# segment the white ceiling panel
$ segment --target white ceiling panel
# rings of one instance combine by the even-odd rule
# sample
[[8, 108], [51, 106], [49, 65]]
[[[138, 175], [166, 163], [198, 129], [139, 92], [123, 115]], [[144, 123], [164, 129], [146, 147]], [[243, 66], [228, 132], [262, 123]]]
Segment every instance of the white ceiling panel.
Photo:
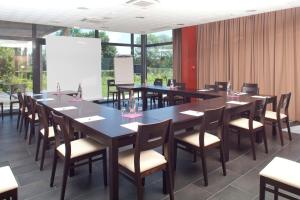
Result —
[[28, 0], [24, 1], [16, 0], [4, 0], [0, 2], [0, 20], [18, 22], [70, 27], [77, 27], [121, 32], [138, 33], [146, 33], [155, 32], [168, 29], [199, 24], [255, 14], [300, 6], [300, 0], [208, 0], [114, 0], [55, 0]]

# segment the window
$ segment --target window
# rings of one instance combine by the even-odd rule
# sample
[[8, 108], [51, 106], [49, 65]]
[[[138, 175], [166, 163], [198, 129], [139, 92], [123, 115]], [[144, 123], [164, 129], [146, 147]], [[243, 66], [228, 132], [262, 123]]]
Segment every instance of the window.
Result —
[[[131, 42], [131, 37], [130, 33], [126, 33], [114, 32], [105, 31], [104, 33], [108, 36], [109, 40], [110, 41], [106, 41], [112, 43], [130, 44]], [[105, 40], [104, 42], [106, 42]]]
[[147, 44], [155, 44], [168, 42], [172, 42], [172, 30], [167, 30], [169, 31], [165, 31], [153, 33], [147, 34]]

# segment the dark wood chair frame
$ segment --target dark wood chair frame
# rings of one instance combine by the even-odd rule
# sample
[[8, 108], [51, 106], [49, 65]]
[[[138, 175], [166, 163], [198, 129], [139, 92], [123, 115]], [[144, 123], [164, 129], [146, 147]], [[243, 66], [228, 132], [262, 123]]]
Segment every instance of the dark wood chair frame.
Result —
[[[155, 92], [152, 93], [147, 93], [147, 98], [150, 98], [150, 107], [152, 108], [154, 102], [154, 106], [157, 98], [158, 100], [159, 94]], [[163, 79], [156, 78], [154, 81], [153, 85], [156, 86], [162, 86], [163, 84]]]
[[[219, 108], [207, 110], [204, 111], [204, 116], [199, 117], [200, 126], [199, 135], [199, 141], [200, 147], [192, 145], [181, 140], [175, 138], [174, 145], [174, 158], [175, 156], [174, 163], [174, 168], [176, 169], [177, 152], [177, 148], [187, 151], [192, 153], [194, 157], [193, 161], [196, 162], [197, 160], [197, 152], [200, 152], [200, 154], [202, 162], [202, 167], [204, 179], [204, 185], [207, 186], [208, 184], [208, 179], [206, 161], [206, 151], [209, 149], [215, 148], [219, 148], [220, 150], [220, 158], [222, 166], [223, 174], [225, 177], [226, 175], [226, 168], [224, 156], [222, 140], [223, 136], [224, 128], [224, 118], [225, 106]], [[217, 130], [217, 134], [220, 138], [220, 141], [207, 146], [204, 146], [204, 138], [205, 132], [209, 132], [212, 134], [210, 131], [215, 131], [213, 130]], [[190, 130], [194, 132], [197, 130]]]
[[226, 91], [227, 89], [228, 82], [226, 82], [216, 81], [215, 83], [216, 87], [217, 85], [218, 91]]
[[[51, 110], [51, 117], [53, 121], [53, 124], [55, 136], [55, 144], [53, 162], [51, 177], [50, 182], [50, 187], [53, 187], [56, 170], [56, 168], [58, 157], [64, 161], [64, 165], [62, 185], [60, 199], [62, 200], [64, 199], [67, 180], [69, 171], [76, 167], [84, 165], [89, 163], [89, 173], [92, 173], [92, 162], [99, 161], [97, 160], [102, 160], [103, 164], [103, 177], [104, 185], [107, 186], [107, 154], [106, 149], [76, 157], [71, 159], [71, 142], [72, 138], [69, 137], [70, 133], [69, 135], [66, 123], [67, 124], [63, 116], [59, 116], [55, 114]], [[56, 148], [61, 144], [62, 138], [65, 145], [65, 156], [60, 153]], [[89, 160], [85, 162], [78, 162], [84, 160]], [[94, 159], [92, 158], [97, 156], [101, 156]]]
[[[260, 101], [256, 101], [255, 103], [251, 103], [249, 107], [249, 111], [247, 112], [243, 112], [243, 114], [247, 113], [248, 115], [249, 121], [249, 128], [248, 130], [238, 127], [230, 125], [229, 124], [229, 128], [232, 130], [236, 130], [238, 142], [238, 146], [240, 149], [240, 142], [241, 138], [240, 135], [242, 134], [246, 134], [248, 135], [250, 139], [252, 152], [253, 156], [253, 160], [256, 160], [255, 142], [256, 134], [261, 132], [264, 143], [265, 149], [265, 153], [268, 153], [268, 148], [266, 134], [265, 120], [266, 106], [267, 106], [266, 99], [264, 99]], [[259, 122], [263, 124], [263, 126], [255, 129], [253, 127], [253, 120], [259, 121]]]
[[[30, 146], [32, 138], [35, 134], [35, 124], [36, 126], [39, 122], [39, 120], [36, 120], [37, 111], [36, 110], [36, 101], [34, 101], [32, 97], [27, 95], [24, 95], [24, 99], [26, 99], [25, 101], [27, 109], [28, 109], [28, 114], [26, 115], [25, 126], [25, 134], [24, 138], [26, 141], [28, 132], [29, 124], [30, 126], [30, 131], [28, 137], [28, 143]], [[31, 115], [31, 118], [28, 117]]]
[[243, 83], [243, 85], [241, 89], [241, 92], [244, 92], [251, 95], [258, 95], [259, 93], [259, 89], [258, 84], [254, 83]]
[[2, 200], [6, 199], [7, 200], [17, 200], [18, 198], [18, 189], [16, 188], [12, 190], [10, 190], [0, 194], [0, 199]]
[[19, 105], [18, 117], [17, 122], [17, 130], [18, 130], [20, 126], [20, 131], [21, 133], [22, 129], [24, 123], [25, 115], [29, 113], [25, 112], [26, 110], [25, 102], [24, 101], [23, 94], [20, 92], [17, 93]]
[[[163, 171], [163, 192], [165, 193], [168, 191], [170, 199], [172, 200], [174, 199], [173, 184], [172, 159], [172, 140], [171, 135], [173, 131], [172, 126], [172, 120], [168, 120], [154, 124], [150, 124], [144, 125], [139, 126], [134, 146], [134, 166], [135, 172], [133, 172], [124, 167], [119, 164], [119, 172], [127, 178], [136, 185], [137, 189], [137, 194], [138, 200], [143, 200], [143, 195], [144, 189], [145, 177], [150, 175], [159, 171]], [[156, 167], [140, 173], [140, 155], [142, 151], [150, 150], [158, 147], [162, 147], [162, 151], [167, 163], [160, 165]]]
[[218, 86], [217, 85], [205, 84], [205, 89], [213, 89], [213, 91], [218, 91]]
[[113, 91], [110, 91], [111, 86], [112, 87], [116, 87], [115, 82], [115, 80], [113, 79], [109, 79], [111, 80], [107, 80], [107, 103], [109, 102], [109, 98], [110, 94], [112, 94], [113, 100], [112, 100], [114, 104], [115, 100], [115, 95], [117, 99], [117, 90]]
[[[283, 94], [281, 95], [279, 103], [277, 107], [276, 112], [277, 119], [275, 120], [267, 118], [266, 117], [266, 122], [271, 124], [273, 126], [271, 127], [278, 125], [278, 129], [281, 143], [282, 147], [284, 144], [283, 135], [281, 122], [284, 121], [286, 124], [288, 131], [289, 139], [291, 142], [292, 138], [289, 121], [289, 113], [288, 111], [291, 95], [290, 91], [289, 93]], [[281, 119], [280, 117], [280, 113], [282, 113], [286, 115], [288, 117]], [[272, 129], [275, 130], [275, 135], [276, 133], [276, 128]], [[281, 112], [282, 111], [284, 112]]]
[[10, 96], [10, 115], [12, 118], [13, 110], [13, 105], [18, 103], [19, 105], [19, 99], [17, 95], [17, 99], [13, 100], [12, 98], [16, 98], [15, 93], [15, 92], [18, 93], [18, 92], [25, 93], [26, 89], [26, 85], [24, 84], [17, 84], [11, 87]]
[[0, 102], [1, 110], [2, 121], [4, 118], [4, 113], [3, 102]]
[[[260, 185], [259, 200], [265, 200], [265, 190], [274, 194], [274, 200], [278, 200], [278, 196], [284, 197], [284, 198], [292, 200], [297, 200], [300, 198], [296, 198], [285, 193], [280, 192], [279, 189], [281, 189], [297, 195], [300, 196], [300, 189], [283, 183], [263, 176], [260, 176]], [[274, 189], [271, 188], [266, 185], [269, 185], [273, 187]], [[286, 170], [288, 170], [287, 168]]]
[[[43, 140], [42, 152], [40, 164], [40, 169], [42, 172], [44, 164], [45, 153], [50, 144], [51, 141], [54, 141], [54, 138], [49, 138], [49, 126], [50, 126], [48, 114], [44, 106], [40, 104], [37, 103], [36, 105], [37, 115], [38, 113], [40, 123], [39, 124], [39, 131], [37, 140], [36, 153], [35, 157], [35, 161], [38, 161], [39, 152], [41, 140]], [[44, 134], [42, 134], [40, 130], [41, 130], [44, 129]]]

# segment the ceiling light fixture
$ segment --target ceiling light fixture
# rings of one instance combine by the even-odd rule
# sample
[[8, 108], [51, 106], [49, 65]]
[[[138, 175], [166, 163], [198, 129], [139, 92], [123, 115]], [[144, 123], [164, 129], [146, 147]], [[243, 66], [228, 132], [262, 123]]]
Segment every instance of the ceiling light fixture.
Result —
[[179, 23], [176, 25], [180, 26], [184, 26], [184, 24], [183, 23]]
[[247, 13], [256, 12], [258, 10], [251, 9], [250, 10], [246, 10]]
[[81, 6], [76, 8], [79, 10], [88, 10], [88, 8], [83, 6]]
[[144, 19], [146, 17], [141, 16], [137, 16], [134, 18], [140, 19]]

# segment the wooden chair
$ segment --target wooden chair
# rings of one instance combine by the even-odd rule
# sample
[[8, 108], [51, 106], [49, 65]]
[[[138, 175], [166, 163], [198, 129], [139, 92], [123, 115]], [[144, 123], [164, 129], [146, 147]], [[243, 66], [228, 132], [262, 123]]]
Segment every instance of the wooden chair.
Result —
[[217, 85], [215, 85], [205, 84], [205, 89], [211, 89], [215, 91], [218, 91], [218, 89]]
[[29, 124], [30, 126], [30, 130], [28, 138], [28, 142], [29, 146], [31, 144], [31, 140], [32, 138], [35, 134], [35, 124], [36, 126], [39, 122], [39, 118], [36, 112], [36, 103], [32, 98], [31, 96], [25, 95], [24, 94], [24, 99], [26, 99], [26, 101], [25, 101], [28, 112], [28, 115], [26, 115], [25, 126], [25, 134], [24, 138], [26, 141], [28, 132]]
[[54, 129], [49, 123], [48, 113], [46, 111], [45, 107], [37, 103], [36, 106], [36, 108], [38, 115], [40, 123], [39, 124], [39, 130], [37, 142], [36, 153], [35, 157], [35, 161], [38, 161], [39, 152], [41, 140], [43, 140], [42, 153], [40, 164], [40, 170], [44, 170], [43, 169], [45, 154], [46, 150], [52, 140], [53, 142], [55, 138]]
[[[152, 104], [153, 106], [152, 101], [155, 105], [156, 98], [157, 99], [159, 94], [154, 92], [152, 93], [147, 93], [146, 97], [148, 98], [146, 99], [150, 98], [150, 105], [152, 109]], [[163, 79], [160, 79], [158, 78], [154, 80], [154, 86], [162, 86], [163, 84]]]
[[258, 95], [259, 93], [259, 91], [258, 84], [254, 83], [243, 83], [243, 85], [241, 89], [241, 93], [242, 92], [252, 95]]
[[113, 104], [115, 101], [115, 95], [117, 100], [117, 97], [118, 93], [116, 89], [115, 80], [111, 79], [113, 80], [107, 80], [107, 103], [109, 102], [109, 98], [110, 94], [112, 95], [113, 99]]
[[[264, 169], [260, 171], [259, 176], [260, 174], [260, 187], [259, 200], [265, 200], [265, 190], [274, 194], [274, 199], [278, 200], [278, 196], [284, 197], [286, 199], [292, 199], [294, 200], [299, 199], [300, 193], [300, 173], [299, 175], [300, 167], [300, 163], [283, 158], [279, 157], [275, 157]], [[290, 194], [280, 192], [279, 189], [287, 191], [293, 194], [299, 195], [298, 198], [288, 195]]]
[[255, 143], [255, 137], [257, 133], [261, 133], [262, 135], [265, 147], [265, 153], [268, 153], [267, 141], [266, 136], [266, 132], [264, 123], [266, 108], [266, 99], [265, 99], [261, 101], [256, 101], [255, 103], [251, 103], [249, 110], [249, 118], [241, 117], [237, 119], [233, 120], [229, 122], [229, 127], [232, 129], [237, 131], [238, 137], [238, 144], [240, 148], [240, 134], [247, 134], [249, 137], [251, 142], [251, 146], [253, 155], [253, 160], [256, 160]]
[[[222, 140], [224, 121], [224, 114], [225, 106], [218, 108], [209, 110], [205, 110], [203, 117], [199, 117], [199, 121], [201, 122], [199, 131], [195, 130], [188, 131], [184, 133], [175, 136], [175, 170], [176, 168], [177, 152], [177, 148], [179, 148], [193, 153], [194, 157], [194, 163], [196, 160], [197, 152], [200, 152], [201, 157], [202, 161], [202, 165], [204, 180], [204, 185], [207, 186], [208, 184], [207, 170], [206, 161], [206, 153], [208, 149], [215, 148], [220, 148], [220, 159], [222, 164], [223, 174], [226, 177], [226, 169], [224, 157], [223, 153]], [[212, 131], [217, 131], [217, 135], [212, 134]]]
[[23, 125], [26, 113], [27, 114], [28, 114], [28, 110], [24, 102], [24, 100], [23, 96], [21, 92], [19, 92], [17, 93], [19, 105], [18, 116], [17, 124], [17, 128], [18, 130], [20, 126], [20, 132], [21, 132]]
[[1, 110], [2, 121], [4, 118], [4, 113], [3, 102], [0, 102]]
[[291, 93], [286, 93], [288, 94], [282, 94], [280, 98], [279, 104], [278, 104], [276, 112], [270, 111], [266, 111], [266, 116], [265, 114], [266, 121], [267, 123], [271, 123], [272, 126], [276, 126], [276, 124], [278, 125], [278, 129], [282, 147], [284, 144], [283, 138], [282, 127], [281, 122], [285, 122], [287, 127], [289, 136], [289, 140], [292, 140], [291, 131], [290, 129], [289, 118], [288, 110], [291, 96]]
[[171, 84], [171, 80], [172, 80], [174, 85], [176, 84], [176, 79], [168, 79], [167, 84], [168, 88]]
[[[55, 140], [54, 157], [52, 171], [51, 175], [50, 186], [53, 187], [54, 180], [56, 169], [57, 162], [58, 158], [62, 159], [64, 161], [64, 165], [62, 185], [60, 199], [62, 200], [64, 199], [66, 186], [69, 170], [72, 168], [86, 164], [89, 164], [89, 173], [93, 172], [92, 171], [92, 162], [100, 160], [104, 161], [103, 162], [103, 169], [104, 185], [107, 186], [107, 170], [106, 151], [106, 147], [100, 143], [91, 138], [83, 138], [75, 140], [72, 140], [68, 131], [67, 132], [67, 127], [66, 122], [63, 117], [54, 114], [52, 110], [51, 115], [53, 120], [53, 124], [55, 136]], [[61, 137], [64, 141], [63, 145], [61, 142]], [[92, 159], [97, 156], [101, 156], [99, 158]], [[82, 160], [87, 160], [87, 162], [82, 162]]]
[[219, 91], [226, 91], [227, 90], [227, 86], [228, 82], [224, 82], [216, 81], [215, 84], [217, 87]]
[[5, 167], [0, 167], [0, 199], [2, 200], [6, 199], [7, 200], [17, 200], [18, 198], [18, 184], [9, 166], [3, 166]]
[[[138, 200], [143, 200], [144, 183], [145, 177], [149, 175], [159, 171], [163, 171], [163, 190], [165, 194], [168, 189], [170, 199], [173, 200], [174, 198], [173, 190], [172, 171], [171, 161], [172, 149], [173, 149], [170, 144], [171, 140], [172, 128], [172, 120], [167, 120], [162, 122], [154, 124], [143, 125], [139, 126], [136, 136], [135, 145], [134, 149], [130, 149], [119, 153], [119, 169], [120, 173], [124, 175], [136, 185], [137, 189], [137, 194]], [[152, 149], [162, 146], [162, 154]]]
[[12, 116], [13, 112], [13, 105], [15, 104], [19, 104], [19, 101], [17, 93], [19, 92], [24, 93], [25, 93], [26, 89], [26, 85], [24, 84], [15, 84], [11, 86], [10, 97], [10, 116]]

